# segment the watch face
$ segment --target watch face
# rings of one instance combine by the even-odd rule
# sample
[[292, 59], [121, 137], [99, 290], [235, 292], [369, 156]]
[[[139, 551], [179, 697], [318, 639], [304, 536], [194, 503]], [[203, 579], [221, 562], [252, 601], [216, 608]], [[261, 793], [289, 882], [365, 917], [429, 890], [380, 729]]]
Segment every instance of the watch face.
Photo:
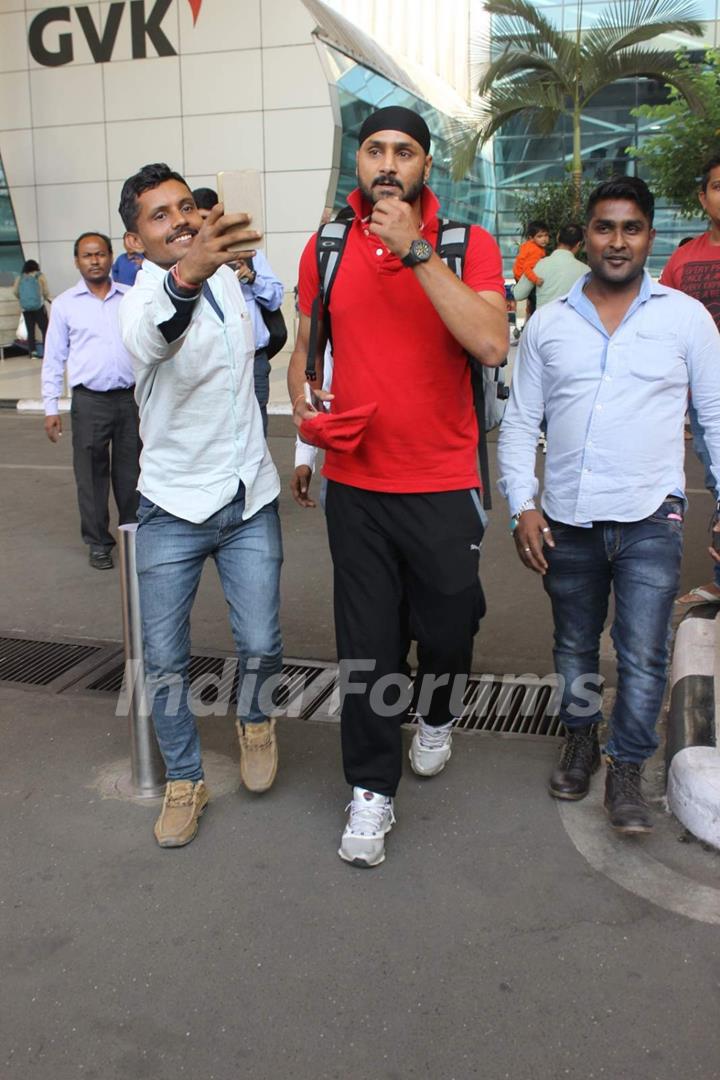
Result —
[[432, 248], [428, 241], [424, 239], [419, 239], [412, 242], [411, 249], [412, 253], [417, 260], [421, 261], [425, 261], [429, 260], [432, 254]]

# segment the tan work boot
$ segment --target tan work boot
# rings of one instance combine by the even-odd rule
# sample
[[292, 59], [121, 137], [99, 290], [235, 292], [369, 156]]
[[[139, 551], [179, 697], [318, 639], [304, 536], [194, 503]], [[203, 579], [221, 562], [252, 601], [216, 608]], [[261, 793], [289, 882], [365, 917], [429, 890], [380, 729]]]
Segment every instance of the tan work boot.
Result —
[[203, 779], [196, 782], [185, 780], [176, 780], [167, 782], [162, 811], [154, 826], [154, 833], [160, 847], [176, 847], [183, 846], [191, 842], [197, 834], [199, 819], [208, 803], [208, 794]]
[[258, 793], [268, 790], [274, 782], [278, 765], [278, 752], [275, 731], [275, 718], [257, 723], [243, 724], [238, 720], [236, 724], [240, 746], [240, 773], [242, 782], [248, 790]]

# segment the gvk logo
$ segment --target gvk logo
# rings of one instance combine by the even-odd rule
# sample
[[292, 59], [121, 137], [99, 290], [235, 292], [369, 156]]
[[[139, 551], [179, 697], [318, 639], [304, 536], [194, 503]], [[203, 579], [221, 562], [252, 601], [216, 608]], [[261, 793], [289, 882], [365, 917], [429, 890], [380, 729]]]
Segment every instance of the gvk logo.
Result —
[[[162, 30], [162, 22], [174, 0], [155, 0], [148, 12], [145, 0], [122, 1], [109, 4], [104, 25], [97, 25], [90, 6], [59, 6], [43, 10], [34, 18], [29, 28], [28, 41], [30, 52], [37, 63], [50, 67], [66, 65], [74, 60], [73, 33], [62, 30], [62, 24], [72, 23], [71, 10], [77, 20], [95, 63], [110, 62], [125, 11], [129, 8], [132, 58], [139, 59], [147, 57], [147, 44], [149, 40], [159, 57], [176, 55], [175, 49]], [[203, 0], [188, 0], [195, 26]]]

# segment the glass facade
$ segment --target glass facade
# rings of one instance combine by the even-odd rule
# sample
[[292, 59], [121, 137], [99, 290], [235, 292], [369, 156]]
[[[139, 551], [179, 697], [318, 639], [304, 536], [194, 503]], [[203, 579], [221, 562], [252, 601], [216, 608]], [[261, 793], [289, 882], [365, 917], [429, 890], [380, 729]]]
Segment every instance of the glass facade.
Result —
[[0, 273], [14, 275], [20, 272], [24, 261], [18, 233], [5, 174], [0, 159]]
[[[503, 252], [505, 267], [508, 272], [521, 238], [514, 206], [514, 194], [539, 182], [557, 180], [566, 176], [572, 160], [572, 131], [570, 118], [565, 116], [550, 136], [535, 134], [526, 120], [516, 120], [506, 125], [493, 141], [496, 189], [497, 218], [495, 232]], [[630, 79], [612, 84], [594, 98], [582, 116], [582, 145], [584, 176], [599, 181], [614, 173], [639, 174], [636, 162], [626, 151], [638, 145], [658, 127], [646, 120], [633, 117], [630, 111], [637, 106], [660, 104], [666, 100], [667, 91], [661, 83], [645, 79]], [[701, 219], [687, 220], [678, 218], [671, 205], [658, 200], [655, 222], [657, 236], [647, 268], [657, 276], [681, 237], [702, 232], [705, 227]], [[579, 12], [583, 28], [591, 28], [609, 5], [603, 0], [586, 0], [580, 7], [572, 2], [557, 4], [535, 0], [536, 4], [551, 22], [568, 33], [576, 31]], [[701, 16], [707, 20], [703, 42], [680, 35], [666, 35], [645, 44], [649, 48], [656, 47], [673, 50], [692, 43], [695, 50], [717, 45], [720, 0], [701, 0], [697, 7]]]
[[432, 136], [433, 166], [429, 183], [439, 198], [443, 215], [450, 218], [481, 225], [494, 233], [496, 223], [495, 178], [489, 154], [477, 157], [471, 176], [459, 182], [452, 180], [450, 171], [452, 120], [418, 96], [334, 49], [326, 46], [330, 66], [341, 112], [342, 134], [338, 181], [334, 209], [339, 210], [345, 205], [347, 196], [357, 185], [355, 166], [358, 133], [365, 118], [376, 109], [391, 105], [401, 105], [420, 113], [426, 121]]

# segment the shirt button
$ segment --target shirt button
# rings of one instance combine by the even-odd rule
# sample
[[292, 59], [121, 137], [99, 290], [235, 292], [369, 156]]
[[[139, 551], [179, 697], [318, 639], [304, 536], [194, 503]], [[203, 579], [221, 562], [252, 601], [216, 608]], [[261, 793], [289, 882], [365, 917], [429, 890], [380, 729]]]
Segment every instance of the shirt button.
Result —
[[382, 248], [377, 248], [376, 250], [376, 254], [377, 256], [381, 256], [385, 253], [384, 252]]
[[603, 407], [602, 404], [597, 404], [596, 407], [597, 411], [602, 411]]
[[605, 375], [604, 378], [605, 381], [611, 381], [611, 376], [607, 375]]

